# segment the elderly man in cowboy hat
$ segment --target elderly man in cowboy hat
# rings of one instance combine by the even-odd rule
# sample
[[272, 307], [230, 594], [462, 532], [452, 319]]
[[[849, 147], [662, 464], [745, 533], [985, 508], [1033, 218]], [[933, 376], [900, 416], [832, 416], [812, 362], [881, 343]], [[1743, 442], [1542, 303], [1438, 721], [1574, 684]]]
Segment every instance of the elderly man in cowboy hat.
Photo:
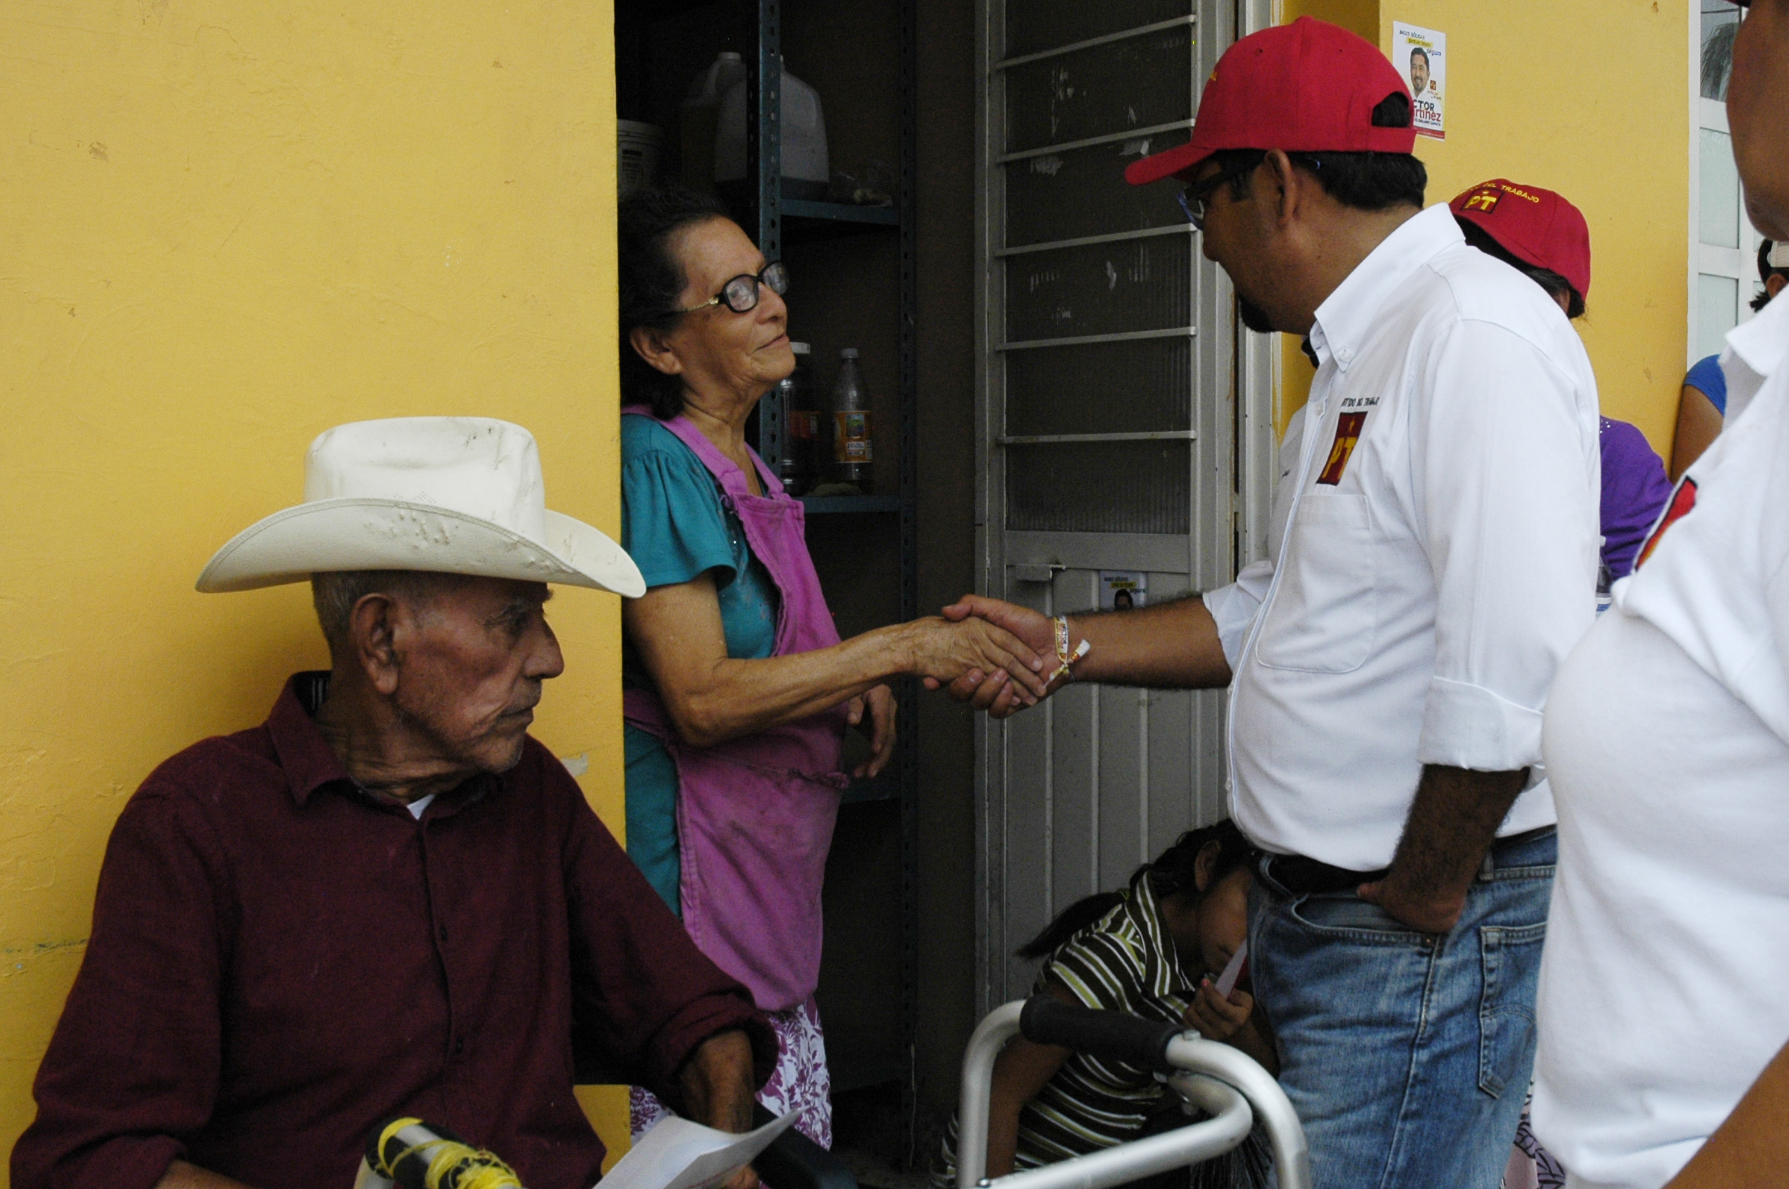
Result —
[[370, 1129], [391, 1115], [418, 1115], [506, 1158], [533, 1189], [586, 1189], [599, 1178], [604, 1150], [572, 1095], [574, 1060], [593, 1053], [621, 1063], [700, 1120], [735, 1131], [749, 1124], [753, 1090], [774, 1059], [776, 1041], [745, 990], [701, 955], [590, 809], [566, 769], [526, 733], [545, 681], [564, 670], [560, 648], [542, 613], [550, 582], [639, 596], [644, 583], [628, 555], [596, 529], [545, 508], [536, 443], [522, 427], [482, 418], [414, 418], [343, 425], [318, 437], [306, 460], [305, 502], [258, 522], [219, 550], [199, 579], [200, 591], [231, 591], [310, 579], [333, 669], [292, 676], [261, 727], [195, 744], [155, 770], [119, 816], [100, 877], [90, 947], [34, 1086], [40, 1113], [13, 1152], [13, 1186], [349, 1188]]

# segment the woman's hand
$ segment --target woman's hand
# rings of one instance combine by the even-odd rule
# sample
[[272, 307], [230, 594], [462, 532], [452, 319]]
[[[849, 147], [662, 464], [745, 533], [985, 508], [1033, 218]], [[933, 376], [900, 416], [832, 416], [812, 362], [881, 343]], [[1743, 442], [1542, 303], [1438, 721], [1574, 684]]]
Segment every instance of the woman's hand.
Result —
[[[1039, 656], [1046, 658], [1044, 668], [1055, 670], [1054, 625], [1050, 618], [1028, 608], [986, 597], [966, 595], [956, 603], [943, 609], [943, 616], [951, 621], [972, 622], [976, 619], [984, 620], [1012, 634]], [[1036, 702], [1060, 685], [1061, 680], [1048, 681], [1035, 697], [1027, 698], [1023, 689], [1009, 681], [1006, 671], [975, 668], [963, 673], [948, 683], [948, 691], [955, 700], [970, 702], [974, 709], [988, 712], [991, 718], [1002, 719]], [[926, 688], [939, 688], [947, 683], [926, 678]]]
[[866, 710], [869, 716], [872, 756], [868, 762], [857, 767], [852, 774], [859, 778], [873, 778], [883, 770], [892, 756], [896, 739], [896, 702], [891, 689], [886, 685], [879, 685], [850, 700], [848, 719], [852, 726], [861, 726]]
[[1233, 989], [1227, 999], [1218, 993], [1214, 983], [1208, 976], [1202, 983], [1197, 995], [1184, 1014], [1183, 1022], [1195, 1029], [1206, 1039], [1228, 1043], [1248, 1021], [1254, 1006], [1252, 995], [1240, 989]]
[[1016, 695], [1028, 706], [1043, 697], [1048, 682], [1042, 674], [1045, 659], [1027, 643], [1003, 627], [984, 619], [969, 617], [956, 622], [937, 616], [916, 620], [905, 626], [910, 634], [910, 672], [923, 678], [929, 688], [951, 683], [973, 671], [1009, 677]]

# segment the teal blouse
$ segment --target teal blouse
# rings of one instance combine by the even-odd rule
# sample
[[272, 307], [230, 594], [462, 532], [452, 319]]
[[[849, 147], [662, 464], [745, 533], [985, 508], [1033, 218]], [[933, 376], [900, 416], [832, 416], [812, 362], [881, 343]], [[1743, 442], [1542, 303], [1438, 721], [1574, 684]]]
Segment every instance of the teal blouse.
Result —
[[[638, 566], [649, 588], [689, 582], [706, 572], [712, 575], [716, 587], [728, 657], [738, 659], [766, 658], [774, 652], [780, 596], [768, 573], [750, 552], [740, 520], [724, 500], [719, 484], [692, 451], [668, 429], [648, 417], [624, 416], [621, 421], [623, 523], [622, 544]], [[680, 858], [676, 828], [677, 771], [671, 757], [656, 737], [630, 725], [625, 728], [627, 851], [671, 909], [680, 914]], [[623, 639], [623, 685], [650, 689], [654, 686], [632, 645]]]

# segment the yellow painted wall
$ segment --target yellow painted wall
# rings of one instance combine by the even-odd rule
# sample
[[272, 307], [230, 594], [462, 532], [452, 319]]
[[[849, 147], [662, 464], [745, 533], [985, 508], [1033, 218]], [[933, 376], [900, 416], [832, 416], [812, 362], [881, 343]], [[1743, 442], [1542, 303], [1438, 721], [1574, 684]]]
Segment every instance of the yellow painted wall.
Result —
[[[0, 10], [0, 360], [0, 609], [0, 1154], [33, 1116], [29, 1085], [82, 954], [102, 845], [125, 798], [159, 760], [202, 736], [258, 724], [289, 671], [326, 663], [303, 587], [201, 597], [191, 584], [211, 551], [250, 521], [300, 498], [302, 450], [319, 430], [346, 420], [423, 413], [489, 414], [526, 424], [540, 439], [551, 505], [615, 532], [618, 516], [613, 270], [614, 130], [611, 4], [547, 0], [373, 0], [244, 4], [223, 0], [9, 0]], [[549, 688], [537, 732], [558, 754], [590, 756], [583, 787], [618, 834], [622, 823], [617, 599], [572, 589], [552, 604], [569, 671]], [[605, 1090], [594, 1105], [612, 1148], [625, 1147], [625, 1104]]]
[[1281, 20], [1288, 22], [1307, 15], [1339, 25], [1356, 33], [1367, 40], [1376, 42], [1378, 38], [1380, 0], [1282, 0]]
[[[1686, 0], [1529, 0], [1492, 4], [1477, 0], [1286, 0], [1286, 20], [1307, 13], [1345, 25], [1390, 47], [1394, 19], [1445, 32], [1449, 54], [1445, 141], [1419, 137], [1416, 150], [1429, 169], [1429, 202], [1444, 201], [1478, 181], [1500, 176], [1557, 190], [1583, 209], [1592, 232], [1593, 272], [1588, 315], [1577, 323], [1595, 368], [1604, 414], [1636, 423], [1668, 458], [1686, 346], [1690, 128], [1689, 29], [1692, 13]], [[1290, 338], [1284, 335], [1282, 419], [1304, 401], [1312, 370]], [[1376, 10], [1376, 19], [1362, 29], [1364, 10]]]

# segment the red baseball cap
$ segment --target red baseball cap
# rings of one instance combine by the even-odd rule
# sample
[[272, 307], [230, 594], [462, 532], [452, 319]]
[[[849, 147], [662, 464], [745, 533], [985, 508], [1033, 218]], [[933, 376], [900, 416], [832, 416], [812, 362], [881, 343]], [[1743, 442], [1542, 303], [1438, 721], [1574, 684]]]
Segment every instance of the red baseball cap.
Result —
[[1470, 188], [1454, 198], [1449, 205], [1455, 216], [1479, 227], [1505, 250], [1527, 263], [1563, 275], [1581, 299], [1587, 298], [1591, 277], [1591, 259], [1588, 226], [1582, 212], [1560, 194], [1540, 187], [1519, 185], [1499, 177]]
[[1231, 149], [1278, 149], [1290, 152], [1380, 152], [1409, 154], [1414, 148], [1415, 128], [1375, 127], [1371, 121], [1373, 109], [1394, 92], [1409, 96], [1408, 84], [1377, 47], [1346, 29], [1307, 16], [1288, 24], [1265, 29], [1239, 40], [1222, 55], [1204, 88], [1190, 142], [1132, 163], [1125, 172], [1128, 183], [1139, 185], [1178, 175], [1190, 180], [1193, 171], [1214, 152]]

